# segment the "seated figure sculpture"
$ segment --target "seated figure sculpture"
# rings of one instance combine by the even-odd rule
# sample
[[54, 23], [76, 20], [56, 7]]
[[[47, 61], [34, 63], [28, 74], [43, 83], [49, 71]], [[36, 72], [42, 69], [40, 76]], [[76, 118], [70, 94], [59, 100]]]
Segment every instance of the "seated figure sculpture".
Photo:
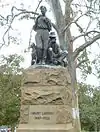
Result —
[[55, 32], [51, 32], [49, 35], [48, 45], [47, 56], [47, 64], [61, 65], [62, 66], [66, 67], [68, 62], [67, 60], [68, 52], [66, 51], [62, 51], [59, 46], [56, 42], [56, 37]]
[[[66, 67], [68, 63], [67, 58], [68, 58], [67, 55], [68, 57], [68, 52], [66, 51], [62, 51], [59, 46], [56, 42], [56, 37], [55, 32], [51, 32], [49, 35], [48, 45], [47, 52], [46, 64], [51, 65], [60, 65]], [[37, 44], [36, 46], [33, 42], [32, 45], [28, 48], [32, 48], [32, 52], [31, 55], [32, 59], [31, 61], [31, 65], [37, 64], [41, 64], [39, 63], [42, 58], [41, 59], [42, 55], [42, 53], [40, 56], [41, 51], [39, 54], [39, 49], [37, 48]]]

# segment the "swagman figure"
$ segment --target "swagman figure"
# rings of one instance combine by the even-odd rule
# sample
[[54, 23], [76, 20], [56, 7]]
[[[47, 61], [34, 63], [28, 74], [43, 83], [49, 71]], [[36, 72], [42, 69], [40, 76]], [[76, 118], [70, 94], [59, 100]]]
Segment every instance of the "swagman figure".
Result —
[[57, 43], [56, 41], [56, 37], [55, 32], [50, 32], [49, 37], [48, 45], [47, 56], [47, 63], [49, 64], [60, 65], [66, 67], [68, 63], [68, 59], [67, 61], [68, 57], [68, 52], [66, 51], [62, 51], [60, 47]]
[[45, 6], [41, 6], [40, 8], [41, 12], [41, 16], [40, 14], [36, 19], [35, 24], [33, 27], [34, 31], [36, 31], [35, 42], [36, 40], [37, 54], [37, 63], [39, 64], [43, 64], [43, 66], [46, 62], [47, 55], [48, 41], [49, 37], [49, 33], [51, 30], [51, 26], [52, 28], [50, 20], [47, 18], [45, 14], [46, 14], [47, 10]]

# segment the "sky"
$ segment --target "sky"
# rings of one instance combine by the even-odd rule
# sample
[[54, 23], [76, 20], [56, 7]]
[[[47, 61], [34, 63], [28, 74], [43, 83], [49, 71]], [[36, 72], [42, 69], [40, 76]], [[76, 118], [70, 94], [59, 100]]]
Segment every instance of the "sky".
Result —
[[[4, 55], [7, 56], [11, 54], [15, 54], [16, 53], [23, 56], [25, 60], [24, 63], [20, 64], [23, 66], [21, 67], [28, 68], [30, 66], [31, 60], [31, 51], [24, 53], [24, 50], [28, 48], [29, 44], [30, 31], [32, 28], [34, 24], [34, 20], [24, 20], [20, 21], [16, 19], [13, 24], [14, 31], [11, 31], [10, 34], [14, 35], [12, 36], [17, 36], [19, 44], [19, 45], [12, 44], [7, 47], [3, 47], [0, 51], [0, 55]], [[5, 16], [9, 14], [10, 14], [11, 7], [14, 5], [16, 5], [17, 8], [21, 8], [26, 9], [30, 11], [35, 11], [36, 8], [38, 3], [38, 0], [12, 0], [1, 0], [0, 5], [0, 10], [1, 14]], [[95, 76], [91, 75], [87, 78], [86, 82], [96, 86], [100, 84], [99, 83]], [[42, 5], [46, 5], [48, 9], [47, 14], [48, 18], [52, 20], [52, 22], [54, 22], [54, 18], [50, 9], [49, 5], [48, 5], [44, 2], [43, 1]], [[93, 44], [91, 51], [92, 49], [93, 54], [90, 58], [90, 59], [94, 57], [95, 51], [98, 52], [98, 46], [94, 46]], [[73, 25], [72, 28], [72, 34], [74, 30], [74, 32], [77, 36], [78, 34], [77, 27]], [[78, 47], [83, 40], [82, 39], [75, 42], [75, 47]], [[35, 42], [35, 33], [33, 30], [32, 35], [32, 42]], [[77, 73], [78, 80], [82, 81], [81, 80], [81, 73], [80, 75], [78, 71]], [[3, 27], [0, 33], [0, 36], [2, 36], [4, 32], [4, 31]], [[60, 3], [62, 4], [63, 11], [64, 13], [64, 3]], [[87, 21], [86, 18], [85, 20]], [[24, 6], [23, 4], [24, 2]], [[82, 19], [81, 21], [83, 21]]]

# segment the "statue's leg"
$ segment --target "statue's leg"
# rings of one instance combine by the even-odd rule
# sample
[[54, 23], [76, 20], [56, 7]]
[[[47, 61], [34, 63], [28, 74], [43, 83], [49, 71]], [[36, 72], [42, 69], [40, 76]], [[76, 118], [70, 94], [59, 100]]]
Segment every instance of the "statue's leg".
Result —
[[47, 56], [47, 52], [48, 44], [49, 34], [48, 30], [43, 30], [42, 35], [42, 40], [43, 52], [43, 61], [42, 59], [43, 64], [45, 64]]
[[43, 52], [42, 57], [42, 64], [46, 64], [47, 52], [46, 48], [45, 50], [44, 48], [43, 50], [42, 54]]
[[59, 58], [58, 57], [58, 62], [59, 60], [60, 65], [65, 66], [67, 65], [67, 61], [64, 61], [64, 59], [67, 59], [67, 53], [66, 52], [62, 52]]
[[50, 63], [49, 64], [53, 63], [53, 53], [49, 48], [47, 51], [47, 59], [49, 60], [46, 60]]
[[42, 58], [42, 49], [38, 48], [37, 47], [36, 53], [37, 51], [37, 59], [36, 63], [39, 64], [41, 64]]
[[35, 37], [36, 45], [36, 49], [37, 59], [37, 63], [36, 61], [37, 64], [41, 63], [42, 59], [42, 43], [41, 34], [41, 30], [38, 30], [36, 36]]

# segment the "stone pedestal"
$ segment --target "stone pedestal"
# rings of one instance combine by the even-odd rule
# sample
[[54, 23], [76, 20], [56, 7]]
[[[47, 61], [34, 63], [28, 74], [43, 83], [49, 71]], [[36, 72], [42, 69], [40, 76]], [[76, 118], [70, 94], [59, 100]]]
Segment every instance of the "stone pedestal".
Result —
[[72, 96], [71, 81], [70, 76], [66, 68], [58, 67], [46, 67], [40, 66], [42, 67], [32, 67], [28, 68], [25, 72], [25, 78], [23, 87], [21, 89], [21, 94], [22, 92], [21, 99], [21, 104], [20, 119], [20, 123], [18, 126], [17, 132], [49, 132], [53, 131], [58, 132], [66, 132], [64, 131], [70, 132], [74, 132], [73, 127], [72, 108]]

